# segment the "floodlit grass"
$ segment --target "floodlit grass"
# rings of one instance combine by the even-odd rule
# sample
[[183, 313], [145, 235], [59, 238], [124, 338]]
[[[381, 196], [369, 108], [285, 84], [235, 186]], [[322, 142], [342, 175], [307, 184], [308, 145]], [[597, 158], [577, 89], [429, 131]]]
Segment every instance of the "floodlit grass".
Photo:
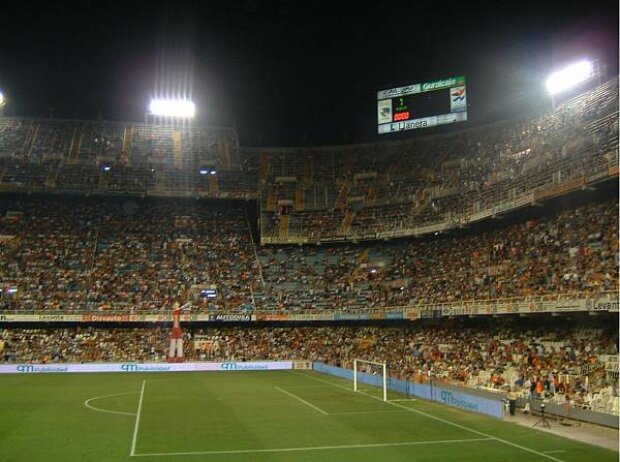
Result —
[[164, 373], [10, 375], [0, 376], [0, 461], [174, 461], [355, 461], [489, 461], [522, 462], [533, 461], [598, 462], [618, 460], [618, 453], [474, 414], [423, 401], [400, 401], [386, 403], [378, 399], [381, 390], [367, 390], [363, 393], [354, 393], [350, 382], [313, 372], [246, 372]]

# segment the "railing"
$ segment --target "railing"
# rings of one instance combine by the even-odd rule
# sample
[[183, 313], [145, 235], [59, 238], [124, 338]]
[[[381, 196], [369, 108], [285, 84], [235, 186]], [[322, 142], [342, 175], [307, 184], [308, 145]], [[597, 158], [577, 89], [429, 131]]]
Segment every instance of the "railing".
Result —
[[[496, 191], [480, 196], [470, 208], [457, 212], [451, 212], [444, 214], [438, 221], [413, 223], [401, 229], [389, 228], [379, 232], [366, 232], [356, 235], [330, 236], [311, 238], [305, 234], [283, 238], [264, 235], [261, 239], [263, 244], [297, 243], [307, 243], [341, 241], [369, 240], [422, 235], [451, 229], [529, 205], [533, 204], [538, 200], [546, 200], [618, 176], [617, 163], [618, 153], [614, 152], [613, 159], [592, 159], [584, 164], [581, 158], [558, 162], [546, 168], [544, 175], [547, 181], [539, 181], [533, 185], [526, 186], [515, 183], [501, 188], [501, 191]], [[565, 174], [562, 181], [554, 180], [553, 174], [564, 170]]]
[[[276, 309], [247, 310], [243, 309], [221, 311], [203, 310], [193, 307], [186, 311], [185, 315], [189, 321], [195, 316], [204, 315], [204, 321], [210, 316], [242, 315], [247, 317], [242, 319], [271, 321], [284, 320], [318, 320], [407, 319], [411, 320], [430, 317], [438, 317], [512, 314], [574, 312], [578, 311], [591, 312], [618, 312], [618, 292], [608, 291], [589, 294], [552, 294], [522, 297], [479, 300], [466, 300], [438, 303], [429, 303], [421, 302], [416, 304], [369, 308], [361, 305], [349, 306], [345, 308], [300, 310], [291, 311]], [[148, 315], [157, 316], [171, 316], [171, 307], [163, 302], [148, 302], [149, 307], [139, 307], [130, 303], [111, 303], [109, 309], [104, 309], [93, 303], [84, 303], [80, 308], [71, 310], [59, 310], [19, 308], [20, 300], [5, 302], [5, 307], [0, 309], [0, 321], [11, 321], [5, 316], [12, 315], [35, 315], [39, 316], [78, 315], [108, 317], [133, 315], [135, 321], [140, 321], [140, 316]], [[154, 305], [161, 307], [156, 309], [150, 308]]]

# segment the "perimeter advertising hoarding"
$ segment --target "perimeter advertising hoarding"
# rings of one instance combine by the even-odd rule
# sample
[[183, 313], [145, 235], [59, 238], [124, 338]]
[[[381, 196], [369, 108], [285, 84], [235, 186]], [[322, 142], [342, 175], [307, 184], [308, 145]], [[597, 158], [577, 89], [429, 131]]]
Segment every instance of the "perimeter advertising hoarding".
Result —
[[[497, 399], [491, 399], [476, 395], [472, 393], [468, 393], [464, 390], [449, 389], [441, 386], [433, 386], [388, 378], [387, 388], [412, 396], [417, 396], [421, 398], [442, 403], [446, 405], [499, 418], [502, 418], [504, 409], [503, 396], [498, 395]], [[313, 363], [313, 370], [352, 380], [353, 371], [320, 363]], [[358, 372], [358, 381], [380, 387], [381, 385], [381, 376]]]
[[[148, 322], [157, 323], [172, 322], [172, 313], [160, 314], [133, 314], [111, 313], [92, 313], [90, 314], [0, 314], [0, 323], [5, 322], [57, 322], [61, 323], [68, 322], [98, 323], [141, 322]], [[181, 322], [248, 322], [256, 320], [256, 315], [250, 314], [199, 314], [186, 314], [181, 316]]]
[[0, 365], [0, 374], [47, 373], [82, 373], [115, 372], [127, 373], [144, 372], [158, 372], [235, 371], [282, 370], [291, 370], [294, 364], [290, 361], [257, 361], [255, 362], [227, 362], [215, 363], [211, 362], [165, 363], [100, 363], [78, 364], [74, 363], [42, 364], [20, 364]]

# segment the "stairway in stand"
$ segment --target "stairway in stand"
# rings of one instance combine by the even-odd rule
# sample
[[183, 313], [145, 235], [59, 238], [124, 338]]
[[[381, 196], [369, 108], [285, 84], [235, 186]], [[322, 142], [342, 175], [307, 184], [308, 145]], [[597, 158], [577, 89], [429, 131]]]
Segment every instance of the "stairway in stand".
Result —
[[289, 216], [287, 215], [283, 215], [280, 217], [279, 232], [279, 237], [288, 237], [289, 231]]

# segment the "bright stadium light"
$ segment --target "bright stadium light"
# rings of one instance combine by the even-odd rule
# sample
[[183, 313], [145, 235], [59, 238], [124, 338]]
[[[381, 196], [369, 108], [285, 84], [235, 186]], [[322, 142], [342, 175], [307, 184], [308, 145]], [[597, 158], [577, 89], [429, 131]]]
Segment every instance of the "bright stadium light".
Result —
[[592, 63], [584, 60], [570, 65], [563, 69], [552, 74], [547, 78], [546, 85], [548, 92], [552, 95], [562, 92], [585, 81], [594, 75], [594, 68]]
[[195, 117], [195, 105], [192, 101], [184, 99], [152, 99], [149, 106], [149, 110], [152, 115], [165, 117], [182, 118], [186, 119]]
[[1, 90], [0, 91], [0, 106], [1, 108], [4, 104], [4, 96]]

